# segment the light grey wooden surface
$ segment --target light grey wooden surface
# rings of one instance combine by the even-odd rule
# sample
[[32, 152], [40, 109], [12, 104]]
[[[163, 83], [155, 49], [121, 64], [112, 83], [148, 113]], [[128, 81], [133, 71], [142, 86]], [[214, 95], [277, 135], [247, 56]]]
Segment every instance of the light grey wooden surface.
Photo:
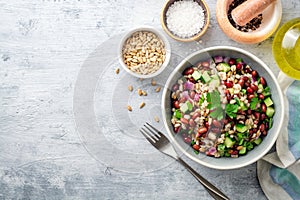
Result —
[[[29, 1], [15, 0], [13, 1], [0, 1], [0, 175], [0, 199], [212, 199], [204, 189], [183, 167], [156, 151], [138, 135], [136, 129], [144, 119], [151, 120], [150, 116], [159, 113], [160, 95], [153, 92], [149, 95], [145, 109], [129, 116], [122, 109], [122, 103], [130, 102], [135, 105], [141, 100], [132, 94], [124, 93], [125, 97], [118, 93], [129, 83], [152, 90], [147, 81], [141, 82], [126, 75], [122, 70], [118, 77], [113, 70], [119, 67], [115, 53], [120, 34], [133, 27], [146, 24], [160, 29], [159, 16], [164, 0], [135, 0], [131, 1], [101, 0], [97, 1], [79, 0], [53, 0]], [[265, 199], [256, 176], [256, 164], [236, 170], [222, 171], [214, 170], [201, 166], [183, 157], [194, 168], [233, 199]], [[253, 45], [241, 45], [227, 38], [220, 30], [215, 19], [215, 0], [207, 0], [211, 13], [211, 25], [199, 48], [220, 45], [230, 45], [243, 48], [255, 54], [269, 65], [276, 75], [278, 70], [272, 56], [271, 47], [273, 36], [264, 42]], [[300, 15], [300, 0], [285, 0], [283, 4], [283, 16], [282, 23]], [[174, 49], [188, 48], [188, 51], [178, 52], [181, 56], [198, 48], [188, 47], [169, 38]], [[99, 63], [99, 68], [95, 68], [95, 63]], [[179, 62], [179, 58], [172, 63]], [[89, 109], [95, 113], [88, 113]], [[95, 121], [89, 121], [90, 117]]]

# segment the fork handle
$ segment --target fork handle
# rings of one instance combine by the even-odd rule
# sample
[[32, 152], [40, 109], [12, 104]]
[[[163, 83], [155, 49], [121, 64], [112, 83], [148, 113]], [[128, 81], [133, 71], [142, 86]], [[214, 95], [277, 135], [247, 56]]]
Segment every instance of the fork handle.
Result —
[[230, 199], [217, 188], [209, 182], [199, 174], [193, 169], [184, 161], [179, 157], [178, 156], [177, 161], [180, 163], [198, 180], [206, 189], [213, 198], [217, 200], [228, 200]]

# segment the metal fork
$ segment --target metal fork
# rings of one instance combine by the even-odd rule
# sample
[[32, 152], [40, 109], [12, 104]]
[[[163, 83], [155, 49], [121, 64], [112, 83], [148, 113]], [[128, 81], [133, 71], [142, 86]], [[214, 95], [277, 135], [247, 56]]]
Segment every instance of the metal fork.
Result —
[[140, 131], [151, 144], [160, 151], [165, 154], [173, 158], [183, 165], [205, 188], [214, 199], [221, 200], [229, 200], [229, 198], [213, 185], [200, 175], [186, 163], [180, 158], [174, 149], [169, 140], [167, 137], [147, 122], [140, 130]]

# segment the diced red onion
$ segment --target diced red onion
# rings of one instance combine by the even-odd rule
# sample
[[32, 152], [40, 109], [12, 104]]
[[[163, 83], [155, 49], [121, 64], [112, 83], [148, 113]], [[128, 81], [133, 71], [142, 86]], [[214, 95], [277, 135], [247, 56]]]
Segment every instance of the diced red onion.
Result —
[[208, 155], [214, 155], [217, 151], [215, 147], [212, 147], [207, 151]]
[[196, 92], [194, 99], [194, 101], [198, 102], [200, 98], [200, 95], [197, 93]]
[[215, 56], [214, 59], [215, 64], [216, 63], [220, 63], [223, 62], [223, 57], [221, 56]]
[[226, 63], [228, 63], [230, 59], [230, 57], [225, 57], [223, 61]]
[[188, 81], [184, 83], [184, 88], [187, 90], [193, 90], [194, 88], [194, 83], [193, 83], [189, 81]]
[[188, 91], [183, 91], [182, 93], [182, 97], [186, 99], [189, 99], [189, 95]]

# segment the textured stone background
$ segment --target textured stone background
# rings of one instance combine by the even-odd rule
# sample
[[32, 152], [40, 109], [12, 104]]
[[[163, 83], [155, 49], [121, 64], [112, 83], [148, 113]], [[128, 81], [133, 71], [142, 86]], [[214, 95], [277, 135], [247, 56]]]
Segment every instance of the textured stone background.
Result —
[[[181, 166], [176, 163], [166, 165], [172, 161], [161, 154], [157, 154], [167, 167], [158, 170], [133, 173], [120, 170], [116, 167], [120, 165], [117, 159], [113, 160], [108, 164], [97, 161], [83, 144], [75, 124], [73, 109], [73, 98], [76, 81], [81, 67], [90, 54], [103, 42], [135, 26], [145, 24], [160, 28], [159, 16], [164, 0], [135, 0], [131, 1], [103, 0], [94, 1], [90, 0], [50, 0], [6, 1], [0, 0], [0, 161], [0, 199], [212, 199], [199, 183]], [[198, 165], [184, 158], [193, 167], [233, 199], [266, 199], [256, 177], [256, 164], [237, 170], [223, 171], [209, 169]], [[271, 66], [276, 75], [279, 71], [274, 62], [271, 51], [272, 37], [262, 43], [253, 45], [241, 45], [230, 40], [220, 30], [215, 19], [215, 6], [216, 0], [207, 0], [212, 13], [211, 26], [207, 33], [202, 39], [202, 46], [207, 47], [220, 44], [241, 47], [255, 54]], [[283, 16], [282, 23], [300, 15], [300, 5], [299, 0], [285, 0], [283, 4]], [[121, 163], [128, 168], [137, 168], [131, 163]], [[149, 164], [150, 168], [155, 160], [146, 160], [144, 165]], [[171, 43], [177, 45], [175, 41]]]

